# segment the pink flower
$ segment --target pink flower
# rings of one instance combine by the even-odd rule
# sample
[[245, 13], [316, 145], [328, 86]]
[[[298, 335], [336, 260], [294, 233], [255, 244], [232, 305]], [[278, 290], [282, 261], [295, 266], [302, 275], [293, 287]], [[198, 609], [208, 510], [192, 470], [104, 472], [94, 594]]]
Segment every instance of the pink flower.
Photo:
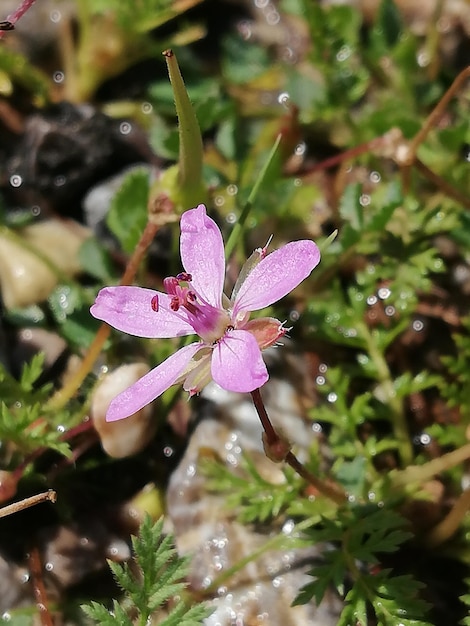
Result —
[[319, 249], [312, 241], [306, 240], [292, 242], [267, 255], [265, 249], [257, 249], [244, 265], [230, 299], [223, 293], [225, 274], [224, 248], [221, 232], [213, 220], [207, 216], [205, 206], [201, 204], [197, 208], [186, 211], [181, 218], [180, 254], [185, 272], [164, 280], [165, 293], [132, 286], [107, 287], [100, 291], [91, 310], [92, 315], [119, 330], [136, 336], [150, 338], [166, 338], [197, 334], [200, 340], [180, 349], [118, 396], [110, 404], [106, 419], [112, 421], [128, 417], [158, 397], [173, 384], [180, 383], [192, 395], [198, 392], [212, 379], [226, 390], [237, 392], [250, 392], [264, 384], [270, 378], [260, 351], [275, 343], [286, 331], [282, 323], [272, 317], [249, 320], [250, 312], [270, 306], [288, 293], [309, 275], [320, 259]]

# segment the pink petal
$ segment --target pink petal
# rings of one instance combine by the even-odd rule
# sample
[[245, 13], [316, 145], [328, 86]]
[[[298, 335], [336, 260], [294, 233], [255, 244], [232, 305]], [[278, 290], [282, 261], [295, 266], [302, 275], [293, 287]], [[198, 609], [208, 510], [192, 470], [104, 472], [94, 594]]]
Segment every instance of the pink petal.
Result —
[[170, 387], [182, 373], [194, 355], [201, 347], [202, 343], [194, 343], [180, 349], [155, 368], [113, 399], [109, 406], [106, 416], [106, 421], [114, 421], [129, 417], [154, 400]]
[[214, 346], [211, 365], [212, 378], [223, 388], [229, 391], [240, 392], [249, 392], [261, 386], [268, 380], [269, 376], [255, 337], [249, 332], [242, 330], [235, 330], [228, 333]]
[[[170, 297], [166, 294], [143, 288], [130, 286], [104, 287], [98, 294], [94, 304], [90, 310], [93, 316], [106, 322], [118, 330], [140, 337], [153, 338], [168, 338], [193, 334], [194, 330], [186, 319], [185, 310], [175, 312], [170, 309]], [[156, 312], [152, 307], [152, 300], [153, 296], [158, 296], [158, 309]]]
[[253, 311], [269, 306], [283, 297], [300, 284], [311, 272], [320, 260], [320, 251], [314, 242], [308, 239], [289, 243], [268, 255], [257, 264], [249, 274], [239, 290], [235, 300], [233, 318], [241, 311]]
[[207, 216], [205, 206], [201, 204], [196, 208], [182, 213], [180, 225], [181, 229], [180, 246], [180, 252], [183, 266], [186, 272], [192, 275], [192, 283], [196, 291], [204, 298], [206, 302], [217, 308], [221, 308], [221, 298], [225, 277], [225, 268], [224, 247], [221, 233], [215, 222]]

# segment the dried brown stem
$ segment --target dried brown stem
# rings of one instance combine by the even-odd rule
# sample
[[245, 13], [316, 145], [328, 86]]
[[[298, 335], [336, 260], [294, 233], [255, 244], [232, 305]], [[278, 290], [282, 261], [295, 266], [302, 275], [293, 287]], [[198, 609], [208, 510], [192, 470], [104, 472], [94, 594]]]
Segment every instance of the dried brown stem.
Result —
[[56, 503], [56, 492], [51, 489], [46, 492], [41, 493], [24, 499], [18, 502], [13, 503], [4, 507], [0, 509], [0, 518], [2, 518], [43, 502], [49, 502]]

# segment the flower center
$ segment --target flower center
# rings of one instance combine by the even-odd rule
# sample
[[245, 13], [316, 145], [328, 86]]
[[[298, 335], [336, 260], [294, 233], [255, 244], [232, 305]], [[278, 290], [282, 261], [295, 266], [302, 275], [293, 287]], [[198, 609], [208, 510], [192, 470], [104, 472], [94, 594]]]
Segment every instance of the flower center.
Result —
[[[212, 344], [221, 338], [225, 333], [230, 324], [230, 318], [226, 310], [216, 308], [205, 301], [196, 291], [191, 284], [192, 278], [191, 274], [183, 272], [174, 277], [168, 277], [164, 279], [163, 284], [168, 295], [171, 296], [170, 305], [171, 310], [177, 313], [180, 309], [184, 309], [187, 313], [188, 321], [193, 327], [196, 333], [208, 344]], [[158, 312], [158, 300], [155, 304], [152, 299], [152, 308]]]

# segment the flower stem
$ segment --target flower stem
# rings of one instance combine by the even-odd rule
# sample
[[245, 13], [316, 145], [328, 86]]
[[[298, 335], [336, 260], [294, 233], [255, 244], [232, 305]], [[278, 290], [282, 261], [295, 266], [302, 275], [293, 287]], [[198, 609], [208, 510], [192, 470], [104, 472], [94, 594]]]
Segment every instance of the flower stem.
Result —
[[[23, 0], [16, 10], [7, 17], [6, 21], [13, 25], [17, 24], [16, 23], [33, 4], [34, 4], [35, 0]], [[0, 40], [4, 35], [5, 31], [0, 31]]]
[[392, 489], [401, 488], [415, 484], [420, 484], [432, 478], [436, 475], [448, 470], [465, 461], [470, 458], [470, 443], [421, 465], [411, 465], [406, 468], [391, 475], [390, 482]]
[[[56, 392], [49, 401], [46, 408], [56, 410], [61, 408], [71, 399], [78, 389], [87, 375], [91, 370], [101, 351], [103, 346], [110, 334], [111, 329], [108, 325], [103, 323], [100, 327], [82, 361], [79, 368], [63, 387]], [[127, 264], [126, 269], [120, 281], [120, 285], [126, 285], [131, 284], [136, 274], [138, 268], [147, 250], [161, 225], [149, 220], [135, 249]]]
[[297, 458], [286, 445], [283, 439], [278, 435], [271, 422], [263, 402], [259, 388], [251, 392], [253, 402], [263, 427], [265, 435], [265, 448], [271, 452], [274, 451], [274, 457], [278, 451], [284, 451], [283, 457], [278, 460], [283, 460], [290, 466], [303, 478], [314, 487], [321, 494], [340, 505], [347, 501], [347, 496], [340, 486], [332, 481], [325, 481], [312, 474]]
[[397, 396], [393, 384], [393, 380], [385, 357], [378, 347], [373, 334], [365, 323], [360, 325], [360, 333], [366, 343], [368, 352], [376, 368], [378, 380], [386, 395], [386, 401], [392, 412], [392, 416], [391, 423], [394, 435], [399, 445], [398, 450], [403, 466], [409, 466], [413, 459], [413, 450], [408, 427], [404, 413], [402, 401]]
[[427, 535], [424, 540], [427, 547], [433, 548], [443, 543], [452, 537], [458, 529], [462, 521], [467, 514], [470, 508], [470, 489], [466, 489], [459, 497], [450, 511], [443, 520], [434, 527]]

